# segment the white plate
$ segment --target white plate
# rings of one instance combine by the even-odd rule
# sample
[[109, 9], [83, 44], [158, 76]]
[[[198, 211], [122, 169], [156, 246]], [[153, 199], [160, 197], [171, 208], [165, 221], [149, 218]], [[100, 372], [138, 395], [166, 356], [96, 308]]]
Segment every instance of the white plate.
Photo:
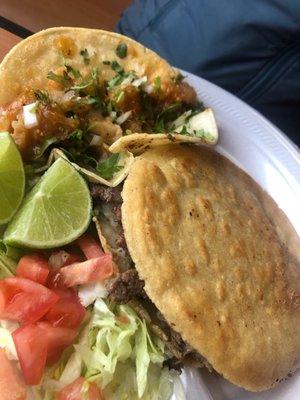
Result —
[[[256, 111], [234, 96], [205, 80], [183, 71], [184, 75], [187, 75], [187, 81], [197, 90], [198, 98], [203, 101], [205, 105], [213, 108], [220, 131], [220, 139], [217, 150], [233, 161], [237, 165], [246, 171], [262, 187], [267, 191], [289, 218], [299, 235], [300, 233], [300, 154], [298, 148], [281, 132]], [[187, 396], [187, 400], [300, 400], [300, 370], [292, 377], [280, 384], [274, 390], [258, 393], [248, 392], [233, 385], [216, 374], [203, 370], [188, 369], [184, 373], [182, 378]]]

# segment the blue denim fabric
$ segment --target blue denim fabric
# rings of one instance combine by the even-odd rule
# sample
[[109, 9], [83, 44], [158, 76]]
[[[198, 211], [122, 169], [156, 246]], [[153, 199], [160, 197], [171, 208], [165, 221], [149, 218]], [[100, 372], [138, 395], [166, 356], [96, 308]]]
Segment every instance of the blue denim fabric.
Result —
[[297, 143], [300, 144], [300, 0], [140, 0], [134, 2], [123, 14], [117, 26], [118, 31], [137, 40], [157, 52], [173, 65], [191, 72], [213, 82], [238, 96], [263, 113]]

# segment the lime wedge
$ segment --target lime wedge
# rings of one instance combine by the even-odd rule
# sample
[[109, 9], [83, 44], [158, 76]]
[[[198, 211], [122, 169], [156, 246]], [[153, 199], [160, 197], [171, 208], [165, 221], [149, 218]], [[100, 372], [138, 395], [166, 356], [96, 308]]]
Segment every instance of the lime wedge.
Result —
[[89, 190], [85, 181], [69, 162], [60, 157], [48, 170], [37, 184], [31, 191], [25, 199], [21, 207], [6, 229], [4, 236], [4, 240], [6, 244], [18, 247], [24, 247], [42, 249], [60, 247], [73, 241], [81, 235], [88, 227], [91, 217], [92, 205]]
[[25, 181], [25, 177], [22, 159], [20, 154], [11, 136], [8, 132], [0, 132], [0, 225], [8, 222], [15, 213], [20, 205], [24, 195]]

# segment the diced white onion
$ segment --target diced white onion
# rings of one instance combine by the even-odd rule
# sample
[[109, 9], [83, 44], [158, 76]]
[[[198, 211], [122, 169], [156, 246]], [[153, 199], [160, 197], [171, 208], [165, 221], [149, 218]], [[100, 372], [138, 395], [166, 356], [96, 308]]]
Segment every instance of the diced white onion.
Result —
[[93, 137], [89, 145], [92, 146], [98, 146], [102, 144], [102, 139], [101, 137], [97, 135], [93, 135]]
[[114, 122], [115, 118], [116, 120], [117, 115], [116, 111], [111, 111], [110, 114], [110, 116]]
[[[188, 110], [178, 117], [173, 123], [174, 129], [175, 127], [175, 132], [180, 132], [182, 128], [182, 126], [186, 123], [186, 119], [192, 114], [192, 110]], [[180, 129], [177, 129], [178, 128]]]
[[91, 57], [95, 54], [96, 50], [95, 52], [95, 48], [90, 45], [88, 45], [87, 44], [86, 49], [88, 53], [88, 56]]
[[61, 101], [64, 102], [68, 102], [73, 99], [76, 95], [76, 94], [74, 90], [70, 90], [65, 93], [64, 94], [62, 97]]
[[152, 84], [150, 84], [146, 86], [145, 89], [146, 93], [151, 94], [153, 92], [154, 88]]
[[23, 120], [25, 128], [28, 129], [32, 128], [38, 125], [37, 115], [36, 112], [37, 102], [33, 102], [35, 103], [28, 104], [24, 106], [23, 107]]
[[147, 82], [147, 78], [148, 77], [144, 76], [143, 77], [136, 79], [132, 82], [132, 85], [136, 87], [138, 87], [143, 84]]
[[4, 328], [6, 324], [3, 319], [1, 322], [0, 333], [0, 348], [4, 349], [7, 356], [10, 360], [18, 360], [18, 358], [16, 350], [12, 336], [12, 331], [16, 329], [20, 325], [16, 324], [13, 330], [9, 329], [10, 328], [10, 324], [8, 324], [8, 328]]
[[129, 111], [128, 111], [119, 116], [116, 120], [116, 123], [119, 125], [123, 124], [130, 116], [132, 112], [131, 110]]
[[106, 298], [108, 294], [106, 289], [102, 282], [97, 282], [95, 283], [91, 283], [85, 284], [80, 286], [78, 290], [78, 295], [81, 303], [84, 307], [88, 307], [89, 305], [94, 303], [97, 298]]
[[121, 86], [125, 86], [131, 84], [132, 80], [133, 82], [134, 77], [131, 75], [130, 75], [122, 81]]

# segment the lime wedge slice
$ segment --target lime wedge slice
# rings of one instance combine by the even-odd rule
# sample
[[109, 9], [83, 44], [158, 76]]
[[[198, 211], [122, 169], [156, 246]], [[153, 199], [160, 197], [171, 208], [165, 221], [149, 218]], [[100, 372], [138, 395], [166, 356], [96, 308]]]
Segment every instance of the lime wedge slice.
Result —
[[21, 156], [11, 136], [8, 132], [0, 132], [0, 225], [9, 222], [12, 217], [15, 213], [20, 205], [24, 195], [25, 181], [25, 177], [23, 164]]
[[25, 199], [21, 207], [6, 229], [4, 236], [4, 240], [6, 244], [18, 247], [24, 247], [40, 249], [53, 248], [65, 245], [73, 241], [81, 235], [87, 228], [91, 218], [92, 204], [89, 190], [85, 181], [69, 162], [60, 157], [48, 170], [37, 184], [31, 191]]

